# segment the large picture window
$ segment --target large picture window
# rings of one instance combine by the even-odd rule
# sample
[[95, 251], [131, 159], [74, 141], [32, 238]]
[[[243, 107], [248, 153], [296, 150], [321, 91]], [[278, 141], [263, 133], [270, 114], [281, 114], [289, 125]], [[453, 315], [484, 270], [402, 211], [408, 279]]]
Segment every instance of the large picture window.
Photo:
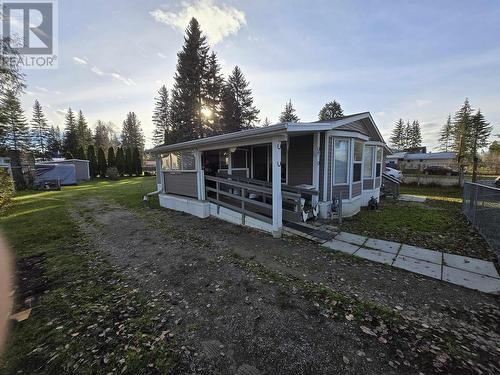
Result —
[[348, 182], [348, 160], [349, 154], [348, 150], [349, 142], [348, 140], [335, 140], [334, 145], [334, 184], [344, 184]]
[[162, 155], [162, 170], [167, 171], [196, 171], [194, 153], [190, 151], [185, 152], [175, 152]]
[[355, 141], [354, 144], [353, 166], [353, 182], [357, 182], [361, 181], [361, 174], [363, 158], [363, 143], [361, 142]]
[[372, 178], [373, 176], [373, 146], [367, 146], [365, 147], [364, 156], [364, 172], [363, 174], [364, 178]]

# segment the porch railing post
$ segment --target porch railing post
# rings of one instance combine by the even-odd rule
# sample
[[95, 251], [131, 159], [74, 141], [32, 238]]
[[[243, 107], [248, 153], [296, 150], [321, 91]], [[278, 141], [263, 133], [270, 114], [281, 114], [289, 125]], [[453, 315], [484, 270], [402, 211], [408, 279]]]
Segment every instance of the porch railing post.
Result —
[[281, 139], [275, 137], [272, 141], [272, 209], [273, 231], [273, 237], [281, 237], [283, 224], [282, 219], [282, 202], [281, 179]]

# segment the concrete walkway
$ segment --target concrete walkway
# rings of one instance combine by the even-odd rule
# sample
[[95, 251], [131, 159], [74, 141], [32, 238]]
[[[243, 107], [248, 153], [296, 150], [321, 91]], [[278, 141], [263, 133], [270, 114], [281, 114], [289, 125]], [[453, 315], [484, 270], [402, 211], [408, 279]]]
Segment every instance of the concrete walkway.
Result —
[[325, 247], [376, 262], [382, 263], [433, 278], [488, 293], [500, 294], [500, 277], [493, 263], [473, 258], [456, 255], [383, 240], [374, 239], [350, 233], [342, 232], [333, 239], [322, 244]]

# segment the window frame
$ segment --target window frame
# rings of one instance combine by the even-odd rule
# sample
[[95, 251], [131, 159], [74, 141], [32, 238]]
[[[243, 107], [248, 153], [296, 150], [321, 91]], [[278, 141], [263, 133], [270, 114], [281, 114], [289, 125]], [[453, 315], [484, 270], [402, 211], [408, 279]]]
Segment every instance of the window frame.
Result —
[[[351, 140], [347, 138], [333, 138], [332, 162], [332, 185], [337, 186], [341, 186], [350, 185], [350, 169], [351, 169], [349, 165], [351, 156]], [[336, 142], [346, 142], [346, 157], [345, 178], [345, 182], [336, 182], [336, 157], [337, 153], [336, 146]]]
[[[363, 177], [363, 173], [364, 151], [364, 143], [360, 141], [354, 139], [353, 143], [352, 174], [352, 182], [355, 183], [362, 182]], [[361, 156], [360, 160], [356, 160], [356, 146], [360, 144], [361, 150]], [[359, 179], [355, 181], [355, 168], [358, 164], [359, 168]]]
[[[161, 155], [162, 164], [161, 167], [162, 172], [178, 173], [189, 172], [196, 172], [196, 157], [194, 151], [174, 151], [176, 152], [171, 152]], [[184, 157], [188, 155], [193, 158], [192, 163], [193, 161], [193, 169], [184, 169], [185, 164]], [[173, 168], [173, 156], [177, 156], [177, 164], [178, 164], [176, 169]]]
[[[374, 151], [375, 147], [371, 145], [364, 145], [363, 160], [363, 179], [373, 179], [374, 177]], [[370, 174], [368, 177], [366, 174], [368, 165], [369, 165], [370, 170]], [[366, 163], [365, 157], [370, 157], [370, 162]]]

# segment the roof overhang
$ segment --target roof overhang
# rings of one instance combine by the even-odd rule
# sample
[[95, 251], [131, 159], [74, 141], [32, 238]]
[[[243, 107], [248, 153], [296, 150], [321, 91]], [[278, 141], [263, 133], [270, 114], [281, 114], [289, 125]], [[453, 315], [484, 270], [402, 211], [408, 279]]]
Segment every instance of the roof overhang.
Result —
[[365, 112], [359, 114], [347, 116], [336, 120], [322, 122], [302, 123], [282, 123], [266, 127], [262, 127], [199, 139], [174, 144], [159, 146], [146, 151], [153, 154], [168, 152], [188, 150], [193, 149], [202, 151], [212, 149], [234, 147], [259, 144], [268, 143], [277, 138], [285, 141], [289, 135], [298, 134], [303, 134], [334, 130], [336, 128], [357, 121], [363, 121], [374, 129], [379, 138], [372, 141], [383, 143], [387, 149], [388, 149], [374, 121], [369, 112]]

